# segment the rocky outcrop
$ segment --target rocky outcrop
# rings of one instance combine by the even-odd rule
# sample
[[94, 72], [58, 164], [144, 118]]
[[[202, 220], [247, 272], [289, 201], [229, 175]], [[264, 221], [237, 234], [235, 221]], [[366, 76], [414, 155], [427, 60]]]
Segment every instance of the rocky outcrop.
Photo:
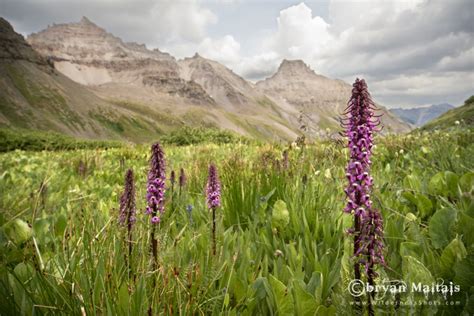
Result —
[[151, 75], [153, 76], [145, 76], [143, 79], [143, 85], [148, 86], [154, 87], [158, 91], [174, 96], [189, 99], [200, 105], [215, 105], [215, 102], [206, 92], [200, 85], [192, 81], [186, 81], [180, 78], [163, 76]]
[[0, 17], [0, 59], [8, 60], [24, 60], [41, 65], [47, 65], [47, 59], [43, 57], [32, 49], [30, 45], [24, 40], [23, 36], [15, 32], [13, 28], [8, 21]]
[[[313, 129], [313, 132], [320, 133], [327, 129], [334, 131], [339, 128], [339, 118], [344, 111], [348, 100], [351, 95], [352, 87], [347, 83], [341, 80], [327, 78], [314, 72], [310, 67], [300, 60], [283, 60], [279, 67], [278, 71], [271, 77], [256, 83], [257, 89], [263, 93], [268, 95], [278, 103], [285, 103], [295, 106], [300, 112], [306, 126]], [[384, 108], [380, 106], [380, 114], [383, 114], [382, 121], [387, 131], [394, 132], [404, 132], [410, 129], [409, 125], [400, 120]]]

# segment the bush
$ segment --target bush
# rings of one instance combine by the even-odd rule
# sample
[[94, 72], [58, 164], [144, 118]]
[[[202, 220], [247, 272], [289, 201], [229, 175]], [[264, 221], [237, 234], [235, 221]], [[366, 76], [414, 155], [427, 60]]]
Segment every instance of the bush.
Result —
[[16, 129], [0, 128], [0, 152], [5, 152], [18, 149], [21, 150], [35, 151], [48, 150], [68, 150], [81, 149], [121, 147], [120, 142], [114, 141], [106, 141], [92, 140], [78, 139], [52, 132], [32, 131], [20, 129]]
[[222, 144], [242, 142], [242, 141], [246, 142], [248, 140], [244, 137], [236, 134], [230, 131], [226, 130], [221, 130], [216, 128], [192, 127], [185, 127], [173, 131], [169, 134], [161, 138], [161, 141], [166, 144], [174, 144], [180, 146], [184, 146], [193, 144], [208, 143]]

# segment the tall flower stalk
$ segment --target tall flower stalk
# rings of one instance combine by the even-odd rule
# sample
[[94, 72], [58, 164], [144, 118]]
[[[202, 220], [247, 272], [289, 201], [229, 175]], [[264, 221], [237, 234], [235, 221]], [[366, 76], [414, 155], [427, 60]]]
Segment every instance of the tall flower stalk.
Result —
[[174, 193], [174, 189], [176, 181], [176, 175], [174, 170], [172, 170], [170, 174], [171, 193], [171, 210], [173, 213], [174, 209], [174, 198], [175, 200]]
[[[374, 179], [370, 175], [370, 171], [374, 132], [380, 132], [377, 128], [380, 124], [379, 116], [373, 112], [377, 109], [369, 94], [366, 82], [362, 80], [356, 79], [352, 91], [352, 96], [344, 113], [342, 124], [346, 131], [350, 153], [350, 159], [346, 171], [348, 185], [345, 191], [348, 200], [344, 212], [354, 215], [354, 227], [350, 230], [354, 238], [354, 273], [355, 279], [361, 279], [360, 265], [364, 266], [368, 284], [373, 285], [376, 274], [374, 270], [376, 264], [385, 265], [383, 253], [383, 224], [380, 212], [373, 207], [370, 194]], [[369, 315], [373, 314], [370, 294], [368, 300]]]
[[148, 174], [147, 189], [147, 193], [146, 197], [148, 204], [145, 213], [151, 216], [151, 229], [150, 234], [152, 254], [155, 262], [155, 267], [157, 267], [158, 256], [157, 255], [157, 246], [158, 248], [157, 240], [155, 236], [156, 226], [160, 223], [162, 214], [164, 213], [164, 195], [166, 190], [165, 186], [166, 174], [164, 153], [159, 143], [158, 142], [152, 145], [151, 150], [150, 169]]
[[120, 198], [120, 208], [119, 223], [127, 228], [128, 257], [126, 257], [127, 264], [129, 268], [129, 271], [131, 271], [131, 259], [133, 243], [132, 242], [132, 229], [134, 224], [136, 220], [136, 213], [134, 177], [133, 171], [132, 169], [128, 169], [125, 176], [124, 190]]
[[209, 167], [208, 179], [206, 187], [207, 204], [209, 209], [212, 211], [212, 249], [213, 255], [216, 255], [216, 219], [215, 212], [217, 208], [221, 206], [221, 186], [218, 175], [216, 166], [212, 163]]
[[179, 180], [178, 178], [179, 190], [179, 196], [181, 196], [181, 192], [184, 187], [186, 184], [187, 180], [184, 169], [182, 167], [180, 170]]

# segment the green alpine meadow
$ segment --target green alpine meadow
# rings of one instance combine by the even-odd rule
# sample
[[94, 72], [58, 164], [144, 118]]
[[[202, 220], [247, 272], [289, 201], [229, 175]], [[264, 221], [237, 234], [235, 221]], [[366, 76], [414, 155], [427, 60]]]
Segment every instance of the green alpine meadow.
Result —
[[[0, 248], [0, 309], [2, 315], [225, 315], [342, 315], [356, 313], [354, 293], [349, 287], [353, 278], [352, 238], [345, 231], [352, 226], [351, 216], [343, 213], [346, 198], [343, 190], [346, 184], [345, 169], [349, 153], [344, 141], [329, 140], [288, 145], [251, 142], [237, 142], [222, 144], [205, 143], [185, 146], [162, 145], [166, 160], [166, 187], [164, 211], [156, 227], [157, 253], [156, 264], [150, 248], [150, 218], [145, 214], [150, 147], [143, 145], [60, 151], [12, 151], [1, 154], [0, 175]], [[385, 266], [377, 268], [376, 284], [400, 290], [401, 282], [406, 286], [406, 291], [379, 291], [373, 307], [376, 314], [449, 315], [473, 312], [474, 217], [474, 133], [472, 128], [456, 128], [432, 132], [415, 132], [399, 136], [376, 136], [372, 155], [373, 203], [384, 219]], [[133, 224], [130, 254], [127, 227], [120, 224], [120, 198], [124, 189], [124, 177], [127, 169], [133, 169], [135, 177], [136, 220]], [[206, 183], [211, 162], [218, 168], [221, 185], [221, 205], [216, 208], [216, 253], [212, 248], [212, 216], [206, 200]], [[180, 184], [177, 176], [172, 188], [169, 176], [173, 169], [178, 176], [182, 167], [186, 179]], [[445, 284], [448, 292], [430, 290]], [[457, 285], [450, 294], [449, 284]], [[429, 291], [419, 290], [428, 285]]]

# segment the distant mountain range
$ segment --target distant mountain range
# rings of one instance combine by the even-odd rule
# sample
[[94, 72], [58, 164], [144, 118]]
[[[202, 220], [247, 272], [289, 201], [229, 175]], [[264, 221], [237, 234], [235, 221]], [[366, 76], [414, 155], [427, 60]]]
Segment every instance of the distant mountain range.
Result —
[[393, 108], [389, 111], [396, 115], [404, 121], [415, 126], [419, 127], [438, 117], [444, 113], [454, 108], [452, 104], [445, 103], [424, 107], [410, 108]]
[[440, 116], [424, 125], [421, 129], [425, 130], [448, 129], [460, 125], [460, 126], [474, 128], [474, 95], [464, 101], [463, 105], [452, 109], [448, 111]]
[[[0, 125], [45, 130], [52, 130], [75, 136], [94, 138], [124, 139], [136, 142], [146, 141], [186, 125], [195, 126], [210, 126], [228, 129], [246, 136], [263, 139], [293, 140], [303, 131], [309, 136], [333, 134], [340, 130], [338, 119], [351, 95], [352, 86], [340, 80], [330, 79], [317, 74], [301, 60], [283, 60], [278, 70], [273, 76], [255, 84], [245, 80], [221, 64], [198, 55], [180, 60], [157, 49], [149, 50], [143, 45], [125, 42], [96, 25], [86, 18], [77, 23], [55, 24], [42, 31], [29, 35], [26, 42], [21, 35], [17, 34], [6, 20], [0, 19]], [[382, 120], [387, 132], [407, 132], [411, 127], [381, 106]]]

